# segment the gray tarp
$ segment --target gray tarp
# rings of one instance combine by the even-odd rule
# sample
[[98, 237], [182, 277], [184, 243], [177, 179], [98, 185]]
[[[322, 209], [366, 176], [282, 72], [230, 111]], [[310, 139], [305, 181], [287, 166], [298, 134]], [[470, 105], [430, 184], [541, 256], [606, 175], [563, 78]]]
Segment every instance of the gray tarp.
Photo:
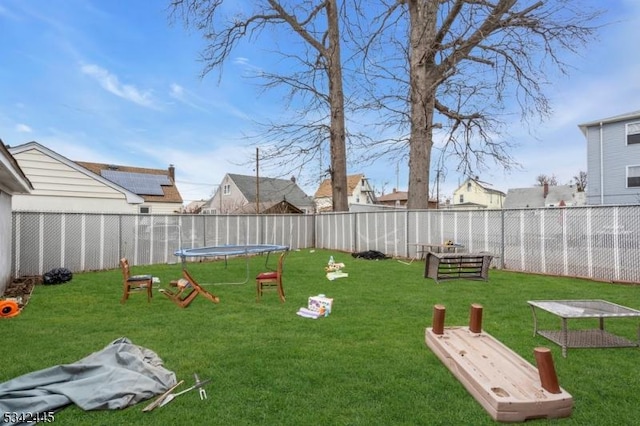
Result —
[[72, 364], [60, 365], [23, 375], [0, 384], [0, 422], [5, 413], [30, 413], [56, 411], [72, 403], [85, 410], [112, 409], [121, 409], [165, 392], [176, 383], [175, 373], [163, 367], [163, 363], [156, 353], [150, 350], [133, 344], [129, 339], [123, 337], [114, 341], [100, 351], [94, 353]]

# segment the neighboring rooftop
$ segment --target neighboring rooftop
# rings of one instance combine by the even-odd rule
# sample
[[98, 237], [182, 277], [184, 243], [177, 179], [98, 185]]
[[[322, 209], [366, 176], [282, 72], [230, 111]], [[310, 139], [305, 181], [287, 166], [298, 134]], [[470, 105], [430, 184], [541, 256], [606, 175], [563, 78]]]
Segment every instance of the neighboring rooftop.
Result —
[[640, 119], [640, 110], [636, 111], [609, 117], [596, 120], [577, 125], [585, 136], [588, 127], [597, 126], [601, 124], [605, 124], [614, 123], [621, 121], [629, 120]]
[[[294, 179], [283, 179], [264, 177], [260, 177], [259, 182], [260, 202], [279, 202], [285, 200], [296, 206], [309, 206], [312, 202], [310, 198], [297, 184]], [[236, 174], [228, 174], [229, 178], [232, 179], [249, 203], [255, 203], [257, 187], [256, 182], [256, 177]]]
[[504, 204], [504, 209], [515, 208], [530, 208], [549, 207], [570, 206], [585, 205], [585, 196], [584, 192], [578, 192], [576, 185], [543, 186], [509, 189]]
[[145, 201], [150, 202], [182, 203], [182, 198], [175, 184], [175, 170], [172, 165], [167, 169], [154, 169], [108, 164], [76, 161], [77, 164], [102, 177], [142, 197]]
[[[333, 193], [332, 192], [331, 179], [327, 178], [321, 182], [314, 196], [316, 198], [325, 198], [323, 197], [331, 198]], [[352, 195], [354, 190], [364, 177], [364, 174], [356, 174], [347, 176], [347, 195], [350, 196]]]

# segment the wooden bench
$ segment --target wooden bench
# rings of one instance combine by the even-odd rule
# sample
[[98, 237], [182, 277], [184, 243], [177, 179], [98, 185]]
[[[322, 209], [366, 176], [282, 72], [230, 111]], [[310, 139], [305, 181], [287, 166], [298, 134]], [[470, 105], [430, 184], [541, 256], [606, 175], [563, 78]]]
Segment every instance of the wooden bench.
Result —
[[424, 277], [433, 279], [437, 282], [442, 280], [457, 279], [476, 279], [487, 280], [489, 267], [493, 256], [488, 253], [438, 253], [428, 252], [425, 264], [425, 270]]
[[540, 347], [534, 349], [536, 367], [495, 338], [482, 329], [482, 306], [474, 303], [471, 307], [469, 326], [444, 327], [445, 307], [441, 305], [434, 305], [433, 327], [427, 327], [425, 331], [426, 344], [441, 361], [494, 420], [501, 422], [522, 422], [532, 419], [553, 419], [571, 416], [574, 401], [571, 395], [560, 387], [553, 363], [551, 352], [548, 348]]

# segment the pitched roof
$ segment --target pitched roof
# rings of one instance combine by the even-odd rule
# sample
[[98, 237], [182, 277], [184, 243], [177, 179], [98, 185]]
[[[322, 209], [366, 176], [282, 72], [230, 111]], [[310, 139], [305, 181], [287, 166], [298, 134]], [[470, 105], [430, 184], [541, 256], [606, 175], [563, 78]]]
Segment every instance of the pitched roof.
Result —
[[195, 213], [199, 212], [202, 207], [206, 204], [207, 200], [194, 200], [196, 201], [192, 201], [185, 206], [183, 210], [186, 213]]
[[377, 197], [378, 202], [401, 201], [407, 201], [408, 199], [408, 192], [406, 191], [398, 191], [394, 190], [393, 192], [388, 194], [382, 195]]
[[509, 189], [504, 204], [504, 208], [532, 208], [543, 207], [547, 205], [559, 206], [562, 201], [566, 204], [583, 204], [582, 197], [578, 196], [577, 186], [571, 185], [548, 186], [548, 194], [546, 198], [544, 196], [544, 187], [540, 186], [525, 188], [521, 188]]
[[[258, 177], [259, 195], [259, 201], [264, 203], [271, 202], [278, 202], [285, 200], [294, 205], [299, 207], [312, 205], [312, 201], [308, 195], [291, 179], [283, 179], [264, 177]], [[256, 177], [236, 174], [228, 174], [227, 176], [231, 179], [242, 193], [249, 203], [255, 204], [257, 192], [256, 181]]]
[[[260, 202], [260, 214], [288, 214], [293, 213], [302, 215], [303, 211], [291, 203], [286, 200], [280, 200], [282, 201]], [[246, 204], [231, 212], [231, 214], [256, 214], [257, 211], [255, 202]]]
[[115, 183], [90, 170], [76, 162], [72, 161], [52, 150], [32, 140], [31, 142], [8, 148], [9, 152], [13, 155], [15, 155], [34, 150], [59, 162], [73, 169], [78, 172], [90, 177], [103, 184], [125, 195], [127, 203], [138, 204], [144, 201], [142, 197]]
[[[322, 198], [326, 197], [331, 198], [332, 196], [331, 178], [327, 178], [321, 182], [314, 196], [316, 198]], [[353, 175], [347, 175], [347, 196], [351, 196], [354, 190], [364, 177], [364, 174], [357, 174]]]
[[11, 153], [10, 153], [0, 138], [0, 182], [10, 191], [20, 194], [28, 194], [33, 188], [32, 184], [26, 176]]
[[453, 192], [457, 191], [465, 186], [467, 182], [471, 181], [473, 182], [481, 188], [487, 193], [491, 193], [499, 195], [505, 196], [505, 193], [501, 191], [491, 188], [487, 186], [488, 184], [472, 178], [468, 178]]
[[77, 164], [98, 175], [140, 196], [147, 202], [183, 203], [182, 198], [175, 184], [171, 169], [156, 169], [127, 166], [99, 163], [76, 161]]

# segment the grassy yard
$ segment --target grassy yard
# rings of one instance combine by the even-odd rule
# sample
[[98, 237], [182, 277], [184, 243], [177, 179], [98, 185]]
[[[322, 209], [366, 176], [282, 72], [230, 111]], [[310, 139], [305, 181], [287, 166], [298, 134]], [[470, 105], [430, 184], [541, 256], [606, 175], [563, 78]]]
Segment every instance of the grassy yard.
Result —
[[[281, 304], [275, 292], [267, 293], [261, 303], [256, 303], [254, 275], [265, 267], [264, 256], [251, 258], [249, 282], [242, 284], [208, 285], [207, 289], [221, 298], [217, 305], [199, 297], [186, 309], [181, 309], [156, 291], [150, 305], [143, 294], [133, 296], [121, 306], [121, 270], [75, 274], [71, 283], [37, 287], [24, 311], [16, 317], [0, 321], [5, 344], [0, 347], [0, 382], [54, 365], [72, 363], [123, 336], [158, 353], [165, 365], [190, 386], [194, 373], [213, 380], [206, 387], [208, 400], [200, 401], [197, 390], [181, 396], [168, 405], [147, 413], [140, 412], [147, 402], [119, 411], [85, 412], [73, 406], [56, 413], [56, 423], [65, 425], [184, 424], [239, 425], [263, 424], [278, 425], [322, 424], [351, 425], [493, 425], [491, 418], [425, 344], [424, 331], [431, 323], [433, 304], [443, 304], [447, 307], [446, 325], [467, 325], [470, 303], [480, 303], [484, 307], [482, 328], [535, 365], [533, 348], [543, 346], [551, 348], [560, 385], [575, 398], [572, 417], [555, 421], [535, 420], [527, 424], [623, 425], [636, 423], [640, 399], [639, 348], [593, 349], [569, 349], [568, 358], [562, 358], [559, 346], [532, 334], [533, 322], [527, 299], [602, 299], [640, 309], [640, 287], [490, 270], [489, 281], [454, 281], [438, 283], [423, 277], [423, 262], [407, 265], [394, 260], [372, 261], [356, 259], [345, 253], [309, 249], [290, 253], [285, 266], [286, 303]], [[223, 262], [190, 263], [191, 274], [202, 283], [243, 280], [245, 276], [245, 261], [233, 258], [226, 269]], [[327, 318], [305, 319], [294, 314], [310, 297], [322, 293], [334, 299], [333, 313]], [[150, 273], [161, 279], [161, 288], [180, 276], [180, 264], [132, 267], [133, 273]], [[637, 339], [638, 319], [609, 320], [607, 329], [630, 339]], [[328, 282], [323, 269], [330, 255], [345, 265], [350, 277]], [[540, 314], [542, 328], [559, 328], [559, 319]], [[570, 327], [597, 326], [592, 323], [570, 322]], [[273, 255], [268, 266], [276, 266]]]

